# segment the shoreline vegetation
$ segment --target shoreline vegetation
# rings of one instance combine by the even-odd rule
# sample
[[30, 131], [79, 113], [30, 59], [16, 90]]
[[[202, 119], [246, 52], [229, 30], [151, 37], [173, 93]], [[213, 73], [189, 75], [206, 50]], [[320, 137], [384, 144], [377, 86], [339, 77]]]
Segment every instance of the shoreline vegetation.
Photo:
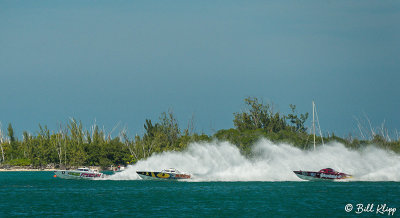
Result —
[[35, 171], [54, 171], [59, 169], [54, 169], [48, 168], [50, 169], [44, 168], [45, 169], [35, 168], [22, 168], [13, 166], [13, 167], [8, 168], [6, 169], [2, 169], [1, 167], [0, 172], [26, 172], [30, 171], [28, 172]]
[[[187, 148], [189, 143], [196, 142], [227, 141], [237, 146], [244, 155], [252, 157], [251, 146], [262, 137], [277, 143], [287, 143], [304, 150], [309, 150], [313, 148], [312, 134], [307, 133], [308, 129], [305, 125], [309, 115], [308, 113], [300, 114], [296, 111], [296, 105], [289, 105], [291, 112], [287, 115], [274, 111], [273, 104], [266, 104], [254, 97], [244, 99], [245, 109], [233, 114], [233, 120], [234, 128], [219, 130], [212, 135], [194, 133], [194, 117], [189, 121], [186, 128], [181, 129], [172, 111], [161, 113], [158, 123], [146, 118], [144, 125], [145, 133], [141, 136], [130, 137], [126, 128], [122, 129], [116, 137], [111, 137], [112, 131], [108, 133], [101, 129], [95, 124], [88, 129], [84, 129], [81, 122], [71, 118], [66, 124], [60, 124], [57, 130], [50, 130], [45, 126], [39, 125], [39, 130], [33, 135], [24, 130], [21, 141], [14, 134], [11, 122], [5, 132], [0, 125], [0, 171], [33, 171], [63, 169], [69, 169], [81, 166], [97, 166], [103, 170], [108, 169], [112, 166], [125, 166], [147, 158], [153, 154], [168, 151], [181, 151]], [[328, 143], [334, 141], [344, 144], [348, 149], [359, 149], [371, 145], [400, 154], [400, 138], [397, 131], [397, 138], [393, 140], [389, 137], [387, 129], [373, 129], [368, 119], [370, 129], [366, 128], [357, 120], [360, 133], [362, 139], [354, 137], [342, 138], [337, 136], [333, 133], [323, 135], [323, 142]], [[316, 141], [318, 147], [322, 144], [322, 139], [318, 137]]]

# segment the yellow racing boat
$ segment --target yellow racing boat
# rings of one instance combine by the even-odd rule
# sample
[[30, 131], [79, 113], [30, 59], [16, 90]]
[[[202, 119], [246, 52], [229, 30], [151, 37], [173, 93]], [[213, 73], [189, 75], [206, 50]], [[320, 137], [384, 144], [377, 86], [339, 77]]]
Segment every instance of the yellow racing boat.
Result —
[[169, 168], [171, 169], [165, 169], [159, 172], [151, 171], [137, 171], [137, 174], [143, 179], [154, 179], [169, 180], [173, 180], [190, 179], [191, 177], [191, 175], [187, 173], [181, 172], [173, 168]]

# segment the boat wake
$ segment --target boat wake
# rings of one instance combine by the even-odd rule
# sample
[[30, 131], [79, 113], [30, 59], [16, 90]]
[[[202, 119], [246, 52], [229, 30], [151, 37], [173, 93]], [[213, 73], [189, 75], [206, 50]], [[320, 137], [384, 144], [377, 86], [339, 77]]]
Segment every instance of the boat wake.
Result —
[[252, 157], [248, 158], [241, 154], [237, 147], [227, 142], [194, 143], [189, 145], [187, 150], [180, 152], [166, 152], [154, 155], [133, 165], [127, 167], [125, 171], [117, 173], [107, 178], [113, 180], [136, 180], [140, 178], [135, 171], [157, 171], [172, 167], [192, 174], [193, 178], [189, 181], [303, 181], [296, 176], [292, 171], [297, 170], [302, 170], [319, 171], [320, 169], [329, 167], [341, 172], [353, 175], [353, 180], [358, 181], [400, 181], [400, 156], [390, 152], [370, 146], [360, 150], [349, 150], [339, 143], [332, 143], [319, 147], [314, 151], [304, 151], [288, 144], [275, 144], [270, 141], [263, 139], [254, 145], [252, 149]]

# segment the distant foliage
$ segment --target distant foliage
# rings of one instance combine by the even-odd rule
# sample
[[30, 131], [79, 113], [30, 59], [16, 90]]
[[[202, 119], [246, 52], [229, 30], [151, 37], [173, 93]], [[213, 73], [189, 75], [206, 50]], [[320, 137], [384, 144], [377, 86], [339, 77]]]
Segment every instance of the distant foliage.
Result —
[[298, 132], [304, 132], [308, 129], [304, 125], [308, 117], [308, 113], [297, 115], [296, 112], [296, 105], [290, 105], [292, 113], [286, 116], [279, 113], [273, 111], [273, 106], [270, 104], [265, 104], [261, 102], [255, 97], [249, 97], [244, 100], [246, 108], [244, 112], [234, 113], [234, 126], [240, 131], [262, 129], [267, 132], [272, 132], [277, 133], [283, 130], [293, 131]]
[[[309, 115], [308, 113], [298, 114], [295, 105], [289, 105], [291, 112], [287, 116], [273, 111], [273, 104], [264, 104], [254, 97], [244, 99], [246, 109], [241, 112], [235, 113], [233, 122], [236, 129], [220, 130], [215, 133], [213, 137], [219, 140], [226, 140], [238, 146], [244, 154], [251, 155], [251, 146], [261, 138], [266, 138], [274, 142], [283, 142], [291, 144], [302, 149], [313, 149], [313, 136], [307, 133], [307, 129], [305, 125]], [[400, 154], [400, 143], [399, 139], [395, 140], [387, 140], [388, 137], [384, 137], [379, 134], [375, 134], [372, 140], [369, 141], [352, 138], [344, 139], [333, 134], [323, 138], [325, 142], [337, 141], [343, 144], [350, 149], [358, 149], [373, 144], [384, 149], [390, 150]], [[316, 141], [317, 146], [322, 145], [322, 139], [317, 136]]]
[[[213, 136], [194, 133], [193, 117], [186, 129], [181, 129], [175, 116], [171, 110], [161, 113], [158, 123], [145, 118], [144, 128], [145, 132], [143, 136], [137, 135], [130, 137], [127, 129], [123, 129], [118, 136], [112, 138], [111, 133], [99, 128], [95, 123], [89, 130], [85, 130], [81, 122], [71, 118], [65, 125], [60, 125], [57, 131], [51, 131], [45, 126], [39, 125], [39, 129], [34, 135], [24, 131], [21, 140], [14, 136], [13, 126], [9, 123], [6, 135], [0, 126], [0, 165], [10, 165], [40, 167], [51, 166], [66, 168], [81, 166], [100, 166], [105, 167], [130, 164], [149, 157], [153, 154], [168, 151], [181, 151], [187, 148], [189, 143], [194, 142], [217, 140], [228, 141], [237, 146], [244, 155], [251, 156], [251, 146], [263, 137], [275, 142], [282, 142], [289, 143], [302, 149], [313, 149], [312, 136], [306, 132], [305, 124], [309, 113], [297, 114], [296, 105], [289, 105], [292, 113], [285, 115], [275, 112], [272, 104], [265, 104], [254, 97], [244, 99], [245, 111], [234, 113], [233, 123], [235, 128], [218, 130]], [[390, 140], [382, 135], [373, 133], [373, 138], [369, 140], [360, 140], [350, 137], [346, 139], [338, 137], [333, 133], [322, 139], [326, 142], [337, 141], [352, 149], [358, 149], [374, 143], [378, 147], [400, 153], [400, 140]], [[318, 136], [316, 143], [321, 146], [322, 140]]]
[[[45, 167], [49, 165], [66, 168], [81, 166], [101, 166], [104, 168], [114, 165], [125, 165], [137, 162], [139, 160], [150, 156], [155, 153], [174, 150], [179, 151], [185, 149], [190, 142], [201, 141], [207, 141], [211, 138], [204, 134], [191, 133], [192, 131], [188, 129], [180, 130], [178, 123], [172, 111], [162, 113], [158, 123], [154, 123], [148, 119], [145, 120], [144, 128], [147, 132], [141, 137], [137, 135], [133, 138], [129, 138], [127, 130], [123, 129], [117, 137], [111, 138], [111, 133], [107, 133], [96, 125], [93, 125], [90, 130], [84, 130], [81, 122], [74, 119], [69, 120], [65, 126], [61, 125], [57, 131], [51, 131], [45, 126], [39, 125], [39, 129], [34, 136], [25, 131], [21, 141], [14, 137], [11, 123], [8, 128], [8, 140], [0, 140], [1, 154], [4, 154], [4, 160], [1, 155], [0, 164], [16, 165], [21, 166]], [[2, 133], [0, 130], [0, 139], [3, 139]]]

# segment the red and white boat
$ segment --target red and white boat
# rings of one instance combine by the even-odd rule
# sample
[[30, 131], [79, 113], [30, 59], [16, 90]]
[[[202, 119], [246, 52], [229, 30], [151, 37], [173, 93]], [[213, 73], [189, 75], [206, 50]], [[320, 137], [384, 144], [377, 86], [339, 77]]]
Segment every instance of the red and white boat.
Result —
[[317, 172], [311, 171], [292, 171], [300, 178], [306, 180], [326, 180], [330, 181], [337, 180], [342, 180], [352, 178], [352, 175], [346, 174], [347, 173], [338, 172], [330, 168], [324, 168], [326, 169], [321, 169], [321, 170]]

